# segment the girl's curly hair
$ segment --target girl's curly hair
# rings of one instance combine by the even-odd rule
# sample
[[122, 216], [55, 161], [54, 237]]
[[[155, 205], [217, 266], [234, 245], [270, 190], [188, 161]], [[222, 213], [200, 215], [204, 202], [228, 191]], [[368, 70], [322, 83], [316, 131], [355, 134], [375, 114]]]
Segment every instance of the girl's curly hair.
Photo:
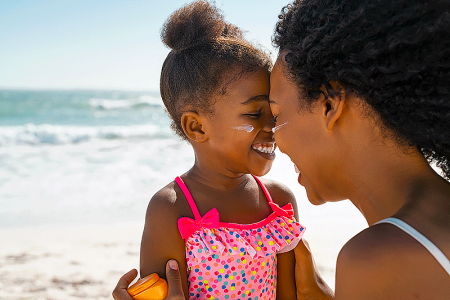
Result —
[[160, 86], [161, 97], [172, 120], [172, 128], [182, 139], [187, 139], [180, 122], [182, 114], [187, 110], [210, 113], [214, 102], [215, 95], [226, 94], [226, 85], [243, 75], [262, 69], [268, 72], [272, 69], [272, 64], [268, 55], [245, 40], [242, 32], [238, 27], [226, 22], [218, 8], [204, 0], [199, 0], [184, 6], [173, 13], [166, 21], [161, 30], [161, 37], [164, 44], [172, 49], [166, 58], [161, 71]]
[[315, 101], [321, 93], [319, 89], [322, 85], [329, 88], [329, 81], [337, 81], [347, 90], [355, 93], [367, 102], [380, 118], [385, 129], [399, 141], [405, 141], [411, 146], [417, 147], [429, 162], [434, 162], [441, 168], [446, 179], [450, 180], [450, 0], [307, 0], [297, 1], [283, 8], [277, 24], [273, 41], [281, 53], [286, 53], [285, 60], [290, 79], [298, 85], [301, 93], [305, 95], [309, 104]]

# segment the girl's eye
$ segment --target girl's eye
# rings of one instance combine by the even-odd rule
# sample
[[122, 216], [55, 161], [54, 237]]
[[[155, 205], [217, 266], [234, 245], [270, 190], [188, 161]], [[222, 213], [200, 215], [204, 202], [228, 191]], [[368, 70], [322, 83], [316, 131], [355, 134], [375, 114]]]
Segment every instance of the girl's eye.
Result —
[[252, 118], [257, 119], [261, 117], [262, 116], [262, 112], [256, 112], [254, 113], [246, 114], [246, 116], [248, 116]]

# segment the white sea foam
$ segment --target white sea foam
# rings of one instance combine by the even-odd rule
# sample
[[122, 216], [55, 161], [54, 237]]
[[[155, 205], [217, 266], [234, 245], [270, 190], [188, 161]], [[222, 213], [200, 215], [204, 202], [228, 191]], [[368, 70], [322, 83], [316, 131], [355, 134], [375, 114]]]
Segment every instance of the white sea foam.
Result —
[[45, 124], [38, 125], [32, 124], [17, 126], [0, 126], [0, 146], [17, 145], [28, 145], [51, 144], [56, 144], [56, 145], [77, 143], [97, 139], [116, 139], [139, 138], [148, 139], [162, 137], [170, 137], [171, 134], [168, 128], [162, 129], [159, 126], [150, 124], [146, 125], [114, 126], [72, 126]]
[[113, 99], [93, 98], [89, 99], [88, 103], [92, 107], [96, 109], [105, 110], [115, 110], [126, 109], [141, 108], [146, 106], [153, 107], [160, 107], [164, 104], [160, 98], [153, 97], [149, 95], [142, 95], [136, 98], [126, 99]]

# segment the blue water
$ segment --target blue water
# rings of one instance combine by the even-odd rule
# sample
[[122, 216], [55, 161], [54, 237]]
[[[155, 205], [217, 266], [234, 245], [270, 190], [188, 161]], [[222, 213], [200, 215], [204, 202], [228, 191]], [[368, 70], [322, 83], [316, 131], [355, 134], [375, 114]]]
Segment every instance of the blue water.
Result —
[[158, 92], [88, 91], [28, 91], [0, 90], [0, 227], [7, 227], [78, 223], [98, 223], [124, 221], [144, 218], [145, 209], [151, 196], [159, 189], [192, 165], [193, 155], [189, 145], [174, 135], [170, 129], [170, 121], [166, 114]]
[[[154, 134], [161, 134], [160, 128], [167, 135], [169, 121], [163, 109], [162, 102], [157, 92], [71, 91], [17, 91], [1, 90], [0, 95], [0, 145], [13, 144], [70, 143], [93, 138], [97, 129], [98, 137], [109, 138], [123, 137], [127, 126], [148, 125], [158, 126]], [[143, 128], [138, 134], [147, 135], [152, 134]]]
[[29, 123], [38, 124], [85, 125], [120, 125], [145, 124], [154, 121], [162, 112], [162, 102], [157, 92], [118, 92], [96, 91], [28, 91], [0, 90], [0, 126], [11, 125], [23, 125]]

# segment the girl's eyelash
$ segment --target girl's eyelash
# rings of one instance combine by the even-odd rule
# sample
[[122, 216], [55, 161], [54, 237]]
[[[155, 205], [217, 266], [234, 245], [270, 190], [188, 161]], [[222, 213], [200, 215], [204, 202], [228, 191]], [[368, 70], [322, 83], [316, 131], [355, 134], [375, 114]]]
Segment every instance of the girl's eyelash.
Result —
[[246, 114], [246, 115], [256, 119], [260, 117], [261, 117], [262, 113], [263, 112], [256, 112], [258, 113], [254, 113]]

